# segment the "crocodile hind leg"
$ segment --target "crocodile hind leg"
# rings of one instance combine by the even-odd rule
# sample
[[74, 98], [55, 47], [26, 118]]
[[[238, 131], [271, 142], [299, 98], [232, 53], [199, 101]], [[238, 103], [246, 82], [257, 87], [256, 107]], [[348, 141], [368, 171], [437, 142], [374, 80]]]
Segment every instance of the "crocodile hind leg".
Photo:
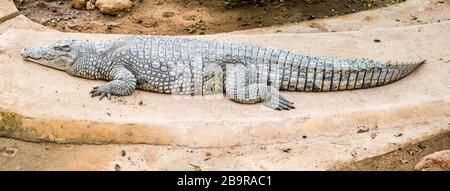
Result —
[[257, 83], [256, 76], [251, 73], [244, 65], [239, 64], [237, 65], [227, 65], [226, 70], [225, 89], [227, 97], [236, 102], [250, 104], [262, 102], [266, 106], [273, 109], [280, 110], [285, 110], [294, 109], [293, 103], [289, 101], [278, 93], [280, 92], [275, 88], [266, 84], [261, 83]]
[[111, 70], [108, 76], [113, 80], [104, 84], [100, 86], [94, 87], [92, 91], [90, 93], [92, 97], [99, 96], [100, 96], [100, 100], [106, 96], [109, 100], [110, 99], [112, 95], [119, 96], [126, 96], [131, 94], [134, 90], [136, 86], [136, 79], [135, 77], [129, 70], [122, 66], [117, 66]]

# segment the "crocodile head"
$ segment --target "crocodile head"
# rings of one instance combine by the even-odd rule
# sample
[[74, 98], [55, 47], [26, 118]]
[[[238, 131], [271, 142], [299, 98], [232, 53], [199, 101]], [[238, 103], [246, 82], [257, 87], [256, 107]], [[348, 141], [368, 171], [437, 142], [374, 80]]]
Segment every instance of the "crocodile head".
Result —
[[45, 46], [37, 48], [23, 48], [20, 53], [24, 58], [26, 60], [57, 69], [65, 71], [70, 68], [75, 61], [78, 54], [75, 46], [76, 42], [77, 41], [70, 38], [64, 38], [66, 39], [60, 40], [49, 46]]

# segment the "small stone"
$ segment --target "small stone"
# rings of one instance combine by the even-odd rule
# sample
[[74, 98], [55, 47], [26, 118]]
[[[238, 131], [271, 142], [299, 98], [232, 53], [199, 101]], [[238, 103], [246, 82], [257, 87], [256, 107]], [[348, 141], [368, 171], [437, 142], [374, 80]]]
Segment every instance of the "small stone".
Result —
[[95, 0], [88, 0], [86, 3], [86, 8], [87, 10], [91, 10], [95, 9]]
[[305, 135], [303, 135], [302, 138], [305, 139], [308, 137]]
[[125, 157], [126, 156], [126, 152], [127, 151], [123, 150], [121, 152], [122, 157]]
[[166, 13], [165, 11], [162, 15], [163, 17], [168, 18], [172, 17], [176, 14], [174, 12], [168, 11]]
[[312, 20], [316, 18], [314, 15], [309, 15], [307, 18], [307, 20]]
[[88, 0], [72, 0], [71, 2], [71, 6], [76, 9], [84, 9], [86, 6], [86, 4]]
[[96, 0], [95, 6], [99, 9], [101, 13], [109, 15], [118, 15], [120, 12], [128, 10], [133, 6], [133, 2], [130, 0]]
[[450, 171], [450, 150], [445, 150], [437, 152], [424, 156], [415, 166], [415, 170], [424, 171]]
[[382, 41], [378, 39], [374, 39], [375, 44], [376, 43], [380, 43]]
[[139, 103], [139, 105], [143, 106], [141, 105], [143, 105], [143, 101], [141, 100]]
[[400, 162], [403, 164], [407, 164], [411, 161], [408, 160], [405, 160], [401, 159]]
[[364, 133], [369, 131], [370, 129], [368, 127], [364, 126], [358, 126], [357, 134], [358, 133]]
[[427, 147], [422, 143], [419, 143], [417, 146], [419, 147], [417, 148], [424, 149]]
[[119, 164], [115, 164], [115, 171], [120, 171], [121, 169], [120, 165]]
[[398, 133], [394, 135], [395, 137], [399, 137], [403, 135], [402, 133]]
[[287, 149], [282, 149], [283, 152], [288, 153], [293, 149], [290, 148], [285, 148]]

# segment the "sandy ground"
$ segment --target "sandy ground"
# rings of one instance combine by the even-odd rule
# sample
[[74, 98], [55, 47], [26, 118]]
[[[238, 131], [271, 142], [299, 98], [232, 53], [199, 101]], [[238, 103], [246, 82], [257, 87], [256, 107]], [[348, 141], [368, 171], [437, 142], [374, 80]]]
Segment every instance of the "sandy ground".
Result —
[[258, 34], [281, 33], [287, 33], [291, 34], [306, 33], [349, 31], [365, 30], [377, 28], [411, 26], [442, 22], [450, 20], [450, 1], [432, 0], [409, 0], [406, 2], [380, 9], [359, 12], [352, 14], [322, 19], [316, 19], [304, 22], [287, 24], [279, 26], [275, 26], [230, 32], [234, 34]]
[[43, 25], [65, 32], [110, 33], [125, 34], [147, 34], [170, 35], [195, 34], [210, 34], [263, 27], [283, 24], [347, 14], [359, 11], [384, 7], [403, 1], [381, 0], [362, 1], [323, 0], [319, 1], [288, 1], [281, 3], [275, 0], [265, 5], [258, 5], [226, 6], [223, 0], [166, 0], [156, 4], [154, 0], [137, 1], [132, 11], [116, 16], [104, 16], [96, 10], [81, 10], [71, 9], [70, 0], [53, 1], [41, 0], [14, 0], [17, 6], [22, 14]]
[[410, 144], [400, 148], [394, 151], [384, 154], [383, 155], [365, 159], [360, 161], [338, 165], [331, 170], [359, 171], [364, 170], [402, 170], [400, 171], [410, 170], [408, 171], [414, 170], [415, 165], [425, 156], [438, 151], [450, 149], [450, 133], [446, 133], [421, 142], [414, 144]]

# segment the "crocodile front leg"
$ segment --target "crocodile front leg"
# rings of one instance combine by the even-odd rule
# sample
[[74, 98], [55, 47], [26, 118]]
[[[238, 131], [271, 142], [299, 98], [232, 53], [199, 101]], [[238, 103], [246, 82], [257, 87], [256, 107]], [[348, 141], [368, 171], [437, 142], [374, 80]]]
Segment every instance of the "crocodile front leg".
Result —
[[126, 96], [131, 94], [134, 90], [136, 86], [136, 79], [134, 75], [127, 69], [123, 66], [115, 66], [111, 71], [109, 76], [114, 80], [100, 86], [94, 87], [92, 91], [90, 92], [91, 96], [91, 97], [100, 96], [100, 100], [106, 96], [109, 99], [111, 99], [111, 95], [120, 96]]
[[293, 103], [287, 100], [287, 99], [280, 95], [278, 90], [273, 87], [266, 84], [259, 83], [255, 83], [256, 81], [254, 77], [245, 66], [240, 64], [233, 66], [227, 66], [226, 69], [226, 81], [225, 79], [226, 96], [232, 100], [239, 103], [243, 103], [250, 104], [262, 102], [266, 106], [273, 109], [280, 110], [285, 110], [294, 109]]

